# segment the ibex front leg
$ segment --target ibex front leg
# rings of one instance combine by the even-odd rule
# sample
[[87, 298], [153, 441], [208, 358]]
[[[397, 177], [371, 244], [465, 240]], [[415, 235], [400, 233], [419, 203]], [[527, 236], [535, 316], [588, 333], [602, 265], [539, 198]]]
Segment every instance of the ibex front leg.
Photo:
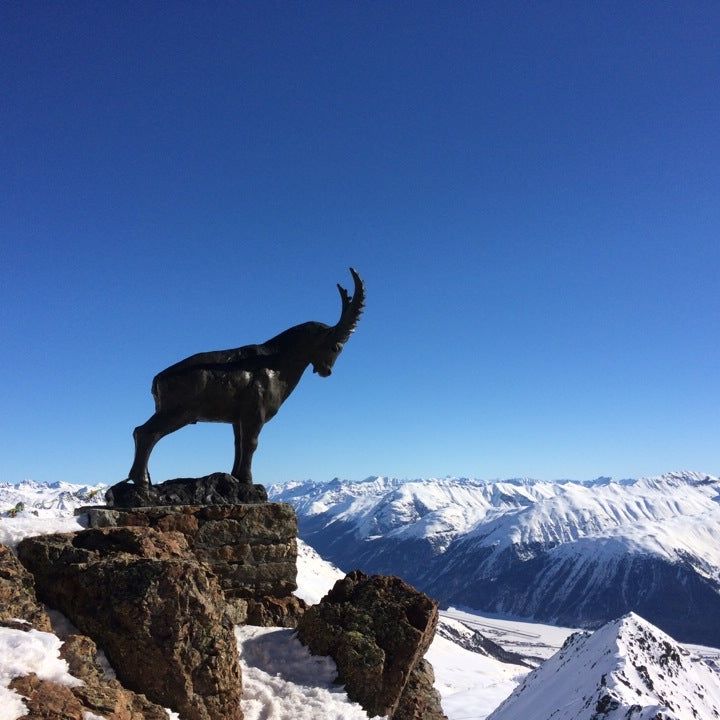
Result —
[[135, 455], [133, 464], [128, 474], [128, 478], [132, 480], [138, 485], [148, 486], [150, 482], [148, 470], [148, 461], [153, 448], [161, 438], [195, 421], [192, 417], [185, 414], [178, 415], [163, 413], [156, 413], [144, 424], [135, 428], [133, 435], [135, 443]]

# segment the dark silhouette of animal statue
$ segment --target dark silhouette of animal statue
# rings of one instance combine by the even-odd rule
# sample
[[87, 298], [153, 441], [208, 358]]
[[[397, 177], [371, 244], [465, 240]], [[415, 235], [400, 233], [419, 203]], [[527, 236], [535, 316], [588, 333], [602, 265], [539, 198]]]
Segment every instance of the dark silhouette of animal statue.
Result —
[[189, 357], [163, 370], [153, 379], [152, 388], [156, 411], [148, 421], [134, 430], [135, 458], [128, 477], [137, 485], [149, 486], [148, 461], [153, 448], [161, 438], [189, 424], [200, 422], [220, 422], [233, 424], [235, 443], [235, 458], [231, 474], [243, 483], [252, 483], [251, 462], [258, 443], [258, 436], [264, 424], [272, 418], [296, 386], [308, 365], [312, 364], [314, 372], [323, 377], [329, 376], [340, 352], [354, 330], [364, 308], [365, 292], [363, 281], [354, 269], [349, 268], [355, 284], [352, 297], [338, 284], [342, 305], [340, 319], [336, 325], [330, 326], [317, 322], [308, 322], [292, 327], [260, 345], [249, 345], [233, 349], [200, 353]]

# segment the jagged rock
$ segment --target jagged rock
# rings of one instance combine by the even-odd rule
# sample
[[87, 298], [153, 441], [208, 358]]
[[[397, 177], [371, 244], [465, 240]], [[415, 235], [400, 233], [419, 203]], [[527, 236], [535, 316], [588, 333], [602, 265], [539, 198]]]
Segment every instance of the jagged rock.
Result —
[[232, 625], [224, 612], [225, 601], [216, 577], [188, 551], [185, 536], [176, 532], [160, 532], [151, 528], [122, 527], [86, 530], [78, 533], [41, 536], [25, 539], [18, 546], [18, 556], [35, 577], [38, 594], [47, 604], [60, 610], [80, 629], [103, 648], [122, 683], [134, 691], [143, 693], [154, 702], [174, 709], [186, 720], [240, 720], [241, 677]]
[[291, 506], [283, 503], [260, 503], [254, 504], [199, 506], [175, 506], [126, 509], [110, 508], [82, 508], [91, 527], [138, 526], [182, 533], [190, 549], [200, 561], [208, 563], [218, 577], [230, 604], [243, 605], [238, 600], [271, 596], [276, 598], [290, 596], [296, 588], [297, 522], [295, 513]]
[[84, 720], [84, 709], [81, 703], [74, 695], [70, 687], [47, 680], [40, 680], [34, 673], [11, 680], [9, 687], [24, 697], [28, 712], [22, 716], [22, 720]]
[[244, 623], [250, 625], [268, 627], [275, 627], [296, 628], [300, 618], [307, 609], [307, 604], [301, 599], [293, 595], [282, 598], [266, 597], [259, 599], [251, 599], [247, 601], [246, 617]]
[[349, 697], [362, 705], [369, 715], [393, 715], [412, 671], [426, 652], [433, 638], [438, 619], [437, 604], [396, 576], [368, 576], [357, 570], [338, 581], [320, 603], [308, 609], [298, 623], [298, 637], [315, 654], [332, 656], [338, 666], [338, 679], [344, 683]]
[[42, 606], [38, 603], [35, 593], [33, 577], [21, 564], [10, 548], [4, 545], [0, 545], [0, 624], [9, 627], [24, 629], [23, 624], [15, 621], [27, 621], [29, 625], [40, 631], [51, 632], [50, 619]]
[[227, 473], [218, 472], [199, 478], [176, 478], [156, 485], [142, 486], [128, 480], [121, 481], [106, 491], [105, 497], [109, 506], [128, 508], [157, 506], [259, 503], [267, 502], [267, 493], [263, 485], [244, 483]]
[[84, 708], [109, 720], [167, 720], [167, 714], [164, 708], [149, 701], [144, 695], [135, 693], [124, 688], [117, 680], [106, 678], [97, 658], [97, 647], [91, 639], [82, 635], [71, 635], [65, 638], [60, 654], [68, 663], [70, 674], [84, 682], [71, 689], [73, 694], [82, 704]]
[[391, 720], [447, 720], [447, 716], [442, 711], [440, 695], [433, 685], [435, 679], [433, 669], [429, 661], [421, 659], [413, 670], [401, 696], [397, 709], [393, 715]]

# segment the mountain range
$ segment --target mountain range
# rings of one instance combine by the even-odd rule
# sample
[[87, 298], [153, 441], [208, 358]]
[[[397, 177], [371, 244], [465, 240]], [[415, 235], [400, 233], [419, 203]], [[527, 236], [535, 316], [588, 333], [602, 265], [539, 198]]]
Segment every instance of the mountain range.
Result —
[[268, 488], [272, 500], [290, 502], [298, 513], [300, 536], [326, 558], [342, 568], [400, 575], [447, 606], [453, 605], [573, 627], [595, 628], [632, 610], [680, 641], [720, 646], [720, 506], [720, 478], [701, 473], [677, 472], [657, 477], [616, 481], [605, 477], [590, 482], [521, 480], [485, 481], [462, 478], [407, 480], [373, 477], [363, 481], [293, 482]]
[[[444, 710], [451, 720], [516, 720], [716, 720], [720, 715], [720, 677], [717, 666], [718, 652], [708, 648], [686, 648], [633, 612], [602, 625], [595, 633], [476, 615], [452, 609], [442, 614], [435, 639], [427, 655], [433, 664]], [[291, 494], [301, 517], [325, 516], [333, 526], [337, 514], [349, 526], [351, 518], [369, 531], [363, 541], [346, 532], [348, 557], [352, 557], [353, 544], [374, 543], [386, 536], [376, 532], [388, 525], [385, 548], [394, 534], [423, 537], [437, 549], [432, 557], [446, 555], [466, 536], [471, 538], [484, 518], [499, 528], [516, 527], [512, 540], [502, 544], [498, 534], [491, 541], [504, 548], [564, 527], [568, 533], [555, 547], [583, 538], [582, 548], [611, 534], [629, 552], [652, 555], [672, 565], [694, 545], [695, 556], [687, 571], [702, 558], [709, 568], [716, 567], [710, 540], [718, 501], [718, 479], [688, 472], [640, 481], [546, 484], [528, 480], [487, 483], [463, 479], [405, 482], [376, 477], [363, 483], [300, 484], [271, 489], [273, 495]], [[325, 678], [310, 686], [293, 684], [295, 665], [306, 672], [307, 658], [298, 656], [289, 630], [267, 628], [275, 670], [269, 675], [266, 660], [249, 651], [257, 644], [255, 637], [238, 636], [244, 677], [243, 709], [248, 719], [296, 717], [318, 699]], [[72, 512], [77, 506], [102, 502], [102, 487], [85, 487], [63, 483], [46, 484], [29, 481], [16, 485], [0, 484], [0, 542], [12, 544], [29, 535], [82, 529]], [[315, 604], [342, 574], [302, 541], [298, 542], [298, 595]], [[28, 645], [38, 639], [33, 634], [4, 628], [0, 643], [0, 696], [5, 704], [18, 699], [6, 687], [20, 659], [29, 657]], [[355, 709], [338, 694], [320, 701], [321, 708], [302, 715], [320, 720], [354, 716]], [[618, 520], [615, 526], [603, 516], [576, 528], [576, 517], [589, 514], [588, 505], [596, 514], [602, 506]], [[54, 658], [60, 640], [40, 633], [55, 649], [35, 653], [33, 662], [44, 667]], [[620, 520], [645, 507], [645, 521]], [[419, 570], [416, 565], [396, 570], [404, 577]], [[564, 520], [549, 521], [562, 507]], [[711, 630], [718, 614], [705, 618]]]

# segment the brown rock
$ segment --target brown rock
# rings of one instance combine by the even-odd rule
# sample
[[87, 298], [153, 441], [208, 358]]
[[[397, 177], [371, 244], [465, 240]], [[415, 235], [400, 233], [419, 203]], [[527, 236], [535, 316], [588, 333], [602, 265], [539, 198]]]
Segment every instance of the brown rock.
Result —
[[82, 635], [72, 635], [66, 638], [60, 652], [61, 656], [68, 662], [70, 673], [83, 681], [83, 684], [72, 688], [72, 693], [82, 704], [84, 708], [109, 720], [167, 720], [167, 714], [163, 707], [149, 701], [144, 695], [138, 694], [124, 688], [117, 680], [106, 678], [97, 659], [97, 648], [91, 639]]
[[258, 599], [251, 599], [247, 601], [247, 611], [245, 624], [256, 626], [295, 628], [307, 608], [307, 604], [301, 599], [292, 595], [281, 598], [265, 597]]
[[241, 679], [233, 628], [224, 611], [225, 600], [215, 576], [188, 551], [185, 538], [181, 533], [163, 533], [151, 528], [121, 527], [88, 530], [73, 534], [40, 536], [22, 541], [18, 547], [19, 556], [35, 577], [39, 594], [50, 606], [58, 608], [81, 630], [102, 646], [122, 683], [133, 691], [143, 693], [155, 703], [173, 708], [186, 720], [238, 720], [243, 716], [240, 709]]
[[14, 623], [13, 620], [26, 620], [35, 629], [51, 633], [51, 624], [47, 614], [36, 598], [33, 577], [21, 564], [10, 548], [0, 544], [0, 624], [21, 628], [22, 624]]
[[282, 503], [255, 503], [247, 504], [201, 506], [197, 505], [127, 508], [84, 508], [91, 526], [97, 528], [135, 526], [182, 533], [189, 548], [199, 561], [207, 563], [218, 577], [228, 600], [260, 598], [266, 596], [283, 597], [291, 595], [296, 588], [297, 522], [293, 507]]
[[119, 527], [111, 530], [105, 529], [90, 529], [74, 534], [73, 547], [88, 550], [100, 556], [105, 557], [112, 554], [125, 553], [146, 558], [158, 558], [167, 559], [171, 558], [192, 559], [185, 536], [179, 532], [162, 532], [146, 530], [141, 530], [131, 527]]
[[22, 716], [22, 720], [83, 720], [84, 708], [69, 687], [46, 680], [41, 680], [34, 674], [13, 679], [9, 687], [23, 696], [29, 712]]
[[298, 623], [298, 637], [315, 654], [332, 656], [337, 664], [339, 680], [344, 683], [349, 697], [362, 705], [369, 715], [393, 715], [412, 672], [427, 650], [433, 638], [438, 617], [437, 604], [396, 576], [368, 576], [359, 571], [354, 571], [338, 582], [319, 604], [308, 608]]
[[442, 711], [440, 696], [433, 684], [435, 679], [433, 669], [429, 661], [421, 659], [413, 670], [400, 698], [397, 708], [392, 716], [392, 720], [447, 720], [447, 716]]

